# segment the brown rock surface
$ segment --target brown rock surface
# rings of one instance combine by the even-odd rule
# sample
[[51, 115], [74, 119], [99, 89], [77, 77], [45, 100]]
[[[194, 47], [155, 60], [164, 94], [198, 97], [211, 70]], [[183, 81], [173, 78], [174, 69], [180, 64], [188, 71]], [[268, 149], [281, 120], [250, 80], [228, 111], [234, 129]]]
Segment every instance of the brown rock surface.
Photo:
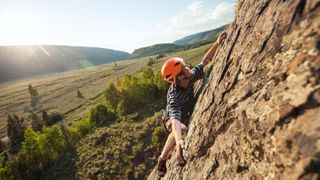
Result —
[[[186, 138], [186, 147], [185, 156], [188, 161], [186, 166], [182, 168], [176, 165], [175, 157], [168, 164], [168, 171], [164, 179], [316, 179], [320, 178], [320, 19], [320, 0], [293, 0], [289, 1], [277, 0], [245, 0], [233, 23], [227, 29], [227, 38], [221, 46], [215, 59], [217, 61], [209, 77], [209, 83], [199, 97], [193, 115]], [[154, 171], [150, 174], [149, 179], [156, 179]]]

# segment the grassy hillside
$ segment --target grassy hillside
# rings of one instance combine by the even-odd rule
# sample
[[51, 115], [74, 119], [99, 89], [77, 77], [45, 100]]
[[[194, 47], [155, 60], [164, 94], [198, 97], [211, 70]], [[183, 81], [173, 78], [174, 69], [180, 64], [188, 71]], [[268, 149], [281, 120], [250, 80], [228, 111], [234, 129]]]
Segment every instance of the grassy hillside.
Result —
[[43, 45], [45, 46], [0, 46], [0, 82], [2, 82], [30, 77], [48, 74], [52, 73], [63, 72], [76, 69], [86, 68], [91, 66], [109, 63], [118, 60], [122, 60], [127, 58], [129, 54], [125, 52], [108, 49], [101, 48], [83, 47], [61, 46]]
[[170, 52], [174, 52], [183, 50], [184, 48], [183, 46], [179, 46], [175, 44], [156, 44], [151, 46], [140, 48], [134, 51], [131, 56], [132, 58], [139, 57], [154, 55], [167, 53]]
[[181, 46], [195, 44], [203, 44], [207, 42], [207, 43], [212, 42], [216, 39], [220, 32], [222, 32], [227, 25], [224, 25], [222, 26], [212, 30], [198, 33], [187, 36], [173, 42], [173, 43]]
[[[75, 151], [68, 152], [53, 164], [49, 165], [50, 168], [45, 171], [38, 174], [47, 179], [121, 179], [125, 178], [132, 179], [144, 179], [155, 165], [157, 156], [159, 155], [161, 148], [165, 139], [163, 129], [159, 124], [158, 120], [160, 115], [159, 110], [164, 107], [164, 101], [159, 100], [144, 106], [134, 113], [124, 116], [120, 116], [113, 124], [96, 128], [90, 133], [84, 136], [77, 145]], [[0, 85], [1, 129], [3, 138], [6, 134], [6, 115], [9, 113], [14, 113], [25, 119], [25, 123], [30, 126], [30, 112], [32, 111], [39, 114], [41, 110], [45, 110], [49, 112], [57, 111], [65, 115], [62, 123], [72, 127], [76, 126], [81, 129], [77, 124], [87, 118], [88, 112], [99, 103], [106, 104], [105, 98], [102, 94], [110, 82], [117, 83], [121, 78], [127, 74], [140, 75], [142, 69], [146, 67], [150, 58], [156, 60], [151, 69], [159, 71], [163, 63], [168, 57], [177, 56], [184, 58], [187, 62], [193, 65], [200, 62], [203, 55], [211, 45], [207, 45], [198, 48], [166, 54], [166, 56], [159, 59], [153, 56], [118, 62], [114, 65], [103, 65], [84, 70], [79, 70], [18, 82], [13, 82]], [[38, 92], [40, 98], [39, 103], [33, 108], [30, 103], [31, 99], [28, 89], [30, 83]], [[77, 97], [77, 90], [80, 90], [83, 98]], [[52, 137], [49, 135], [38, 135], [42, 138], [47, 137]], [[46, 133], [51, 132], [46, 129]]]

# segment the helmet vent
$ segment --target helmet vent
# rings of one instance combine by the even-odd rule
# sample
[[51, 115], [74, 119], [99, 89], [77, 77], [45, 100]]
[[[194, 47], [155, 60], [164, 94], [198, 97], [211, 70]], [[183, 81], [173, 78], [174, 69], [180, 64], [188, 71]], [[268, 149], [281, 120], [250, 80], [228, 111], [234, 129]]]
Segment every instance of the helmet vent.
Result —
[[176, 66], [180, 64], [180, 62], [177, 62], [173, 65]]
[[166, 79], [167, 79], [173, 74], [171, 73], [167, 75], [166, 74]]

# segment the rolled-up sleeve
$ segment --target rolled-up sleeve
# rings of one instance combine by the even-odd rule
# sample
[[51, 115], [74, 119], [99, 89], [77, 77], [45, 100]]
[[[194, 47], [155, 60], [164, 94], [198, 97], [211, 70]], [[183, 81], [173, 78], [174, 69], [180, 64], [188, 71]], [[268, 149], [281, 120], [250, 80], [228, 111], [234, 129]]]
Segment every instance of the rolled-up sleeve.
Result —
[[203, 78], [204, 76], [204, 69], [203, 71], [204, 67], [203, 64], [199, 64], [197, 65], [191, 69], [193, 76], [192, 74], [191, 81], [192, 81], [194, 82], [198, 80]]
[[174, 97], [172, 97], [171, 99], [170, 97], [169, 104], [169, 115], [170, 119], [176, 119], [181, 121], [181, 102], [178, 98]]

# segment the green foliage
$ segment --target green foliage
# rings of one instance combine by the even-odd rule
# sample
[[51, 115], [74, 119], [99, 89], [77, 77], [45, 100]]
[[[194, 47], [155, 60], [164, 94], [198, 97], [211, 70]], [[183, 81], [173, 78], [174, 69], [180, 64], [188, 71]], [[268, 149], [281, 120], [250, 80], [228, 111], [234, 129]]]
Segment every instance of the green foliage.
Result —
[[143, 85], [144, 84], [150, 85], [154, 84], [154, 74], [152, 69], [147, 67], [148, 68], [144, 68], [142, 72], [142, 77], [141, 81]]
[[121, 99], [117, 106], [117, 112], [119, 115], [123, 115], [128, 114], [131, 110], [130, 106], [129, 101]]
[[49, 127], [53, 125], [59, 121], [61, 121], [64, 117], [64, 115], [60, 113], [55, 111], [49, 114], [45, 111], [42, 111], [42, 119], [45, 126]]
[[63, 154], [66, 151], [65, 140], [64, 136], [60, 129], [57, 127], [54, 126], [49, 128], [44, 128], [39, 138], [39, 142], [41, 149], [42, 154], [50, 160], [48, 161], [55, 161], [59, 159]]
[[155, 128], [154, 129], [152, 133], [152, 137], [151, 142], [152, 146], [156, 147], [156, 148], [160, 149], [161, 145], [163, 142], [163, 141], [166, 137], [166, 133], [163, 127], [160, 126]]
[[73, 135], [78, 139], [79, 139], [85, 135], [92, 131], [93, 127], [93, 126], [90, 120], [88, 119], [83, 119], [85, 120], [80, 120], [74, 123], [72, 128], [70, 130]]
[[23, 125], [24, 119], [22, 118], [20, 118], [16, 115], [10, 116], [12, 115], [8, 115], [7, 124], [7, 134], [11, 141], [13, 145], [15, 145], [20, 144], [23, 140], [23, 136], [25, 129], [24, 123]]
[[152, 67], [153, 64], [155, 64], [155, 59], [151, 58], [150, 57], [147, 63], [147, 67], [148, 66]]
[[76, 143], [77, 143], [76, 138], [72, 133], [70, 129], [66, 127], [62, 122], [60, 125], [60, 129], [62, 133], [64, 136], [66, 144], [67, 149], [70, 151], [74, 150]]
[[115, 119], [116, 118], [114, 113], [109, 110], [108, 109], [107, 107], [101, 104], [98, 105], [90, 110], [89, 116], [89, 120], [91, 121], [93, 125], [98, 126], [106, 125], [112, 123]]
[[161, 75], [161, 72], [159, 71], [155, 74], [154, 81], [155, 85], [156, 85], [160, 92], [160, 94], [165, 95], [166, 91], [168, 90], [169, 84], [164, 81]]
[[170, 52], [181, 51], [185, 47], [170, 43], [165, 43], [167, 44], [158, 44], [150, 46], [137, 49], [132, 53], [131, 58], [135, 58], [140, 57], [154, 55], [166, 53]]
[[114, 83], [110, 83], [108, 87], [105, 91], [104, 93], [106, 100], [107, 107], [114, 112], [118, 111], [117, 110], [117, 107], [121, 97], [120, 98], [120, 93], [116, 87]]
[[35, 131], [42, 131], [42, 129], [44, 125], [43, 121], [38, 117], [36, 113], [32, 112], [31, 115], [31, 121], [32, 129]]
[[0, 167], [0, 179], [12, 180], [15, 178], [13, 178], [9, 168], [4, 168]]
[[33, 167], [35, 167], [39, 168], [41, 160], [42, 160], [42, 153], [40, 145], [39, 138], [40, 135], [34, 131], [32, 129], [28, 128], [25, 133], [24, 137], [25, 139], [23, 143], [22, 144], [21, 155], [23, 155], [26, 159], [28, 165], [33, 165]]
[[[16, 178], [22, 177], [28, 179], [33, 179], [39, 176], [41, 176], [41, 172], [45, 169], [49, 167], [60, 159], [66, 152], [66, 147], [65, 138], [60, 129], [56, 127], [49, 127], [43, 129], [43, 133], [39, 132], [35, 132], [35, 131], [29, 128], [26, 131], [24, 135], [24, 141], [22, 144], [22, 148], [16, 160], [12, 162], [10, 167], [14, 172], [19, 171], [18, 175], [15, 173]], [[19, 169], [20, 165], [26, 168], [24, 169]]]
[[98, 128], [92, 133], [82, 139], [77, 149], [78, 158], [77, 167], [79, 178], [98, 179], [102, 176], [102, 179], [107, 179], [106, 177], [113, 179], [145, 179], [155, 165], [156, 161], [153, 159], [154, 155], [161, 153], [155, 147], [151, 145], [151, 135], [157, 123], [156, 120], [160, 113], [156, 113], [156, 115], [151, 117], [146, 118], [139, 121], [121, 121], [110, 126]]
[[51, 123], [50, 122], [49, 116], [46, 111], [42, 111], [42, 119], [45, 126], [49, 127]]
[[51, 126], [52, 125], [58, 122], [59, 121], [61, 121], [64, 117], [65, 116], [61, 113], [55, 111], [51, 113], [50, 112], [49, 118]]

